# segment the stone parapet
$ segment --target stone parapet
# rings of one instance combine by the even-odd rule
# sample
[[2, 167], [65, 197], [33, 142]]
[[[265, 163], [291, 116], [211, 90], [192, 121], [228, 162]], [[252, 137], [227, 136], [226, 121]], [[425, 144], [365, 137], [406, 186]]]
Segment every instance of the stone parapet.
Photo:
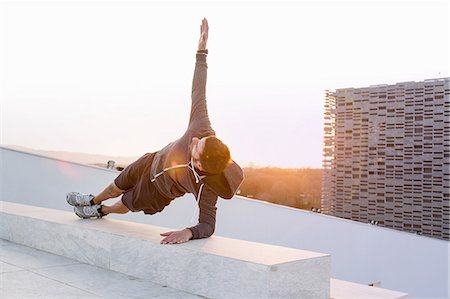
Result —
[[0, 215], [0, 238], [63, 256], [83, 262], [151, 281], [194, 294], [214, 298], [330, 298], [330, 256], [326, 254], [214, 236], [206, 239], [192, 241], [177, 245], [160, 245], [160, 233], [168, 230], [165, 228], [110, 219], [86, 220], [78, 219], [73, 213], [6, 202], [2, 201]]

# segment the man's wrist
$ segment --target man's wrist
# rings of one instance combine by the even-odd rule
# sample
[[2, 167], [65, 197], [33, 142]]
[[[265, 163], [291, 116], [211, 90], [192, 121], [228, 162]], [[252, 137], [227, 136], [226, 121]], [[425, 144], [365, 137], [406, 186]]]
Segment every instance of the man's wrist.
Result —
[[188, 234], [189, 240], [193, 238], [193, 233], [191, 229], [187, 228], [184, 230], [186, 230]]
[[197, 54], [208, 54], [208, 49], [198, 49], [197, 52]]

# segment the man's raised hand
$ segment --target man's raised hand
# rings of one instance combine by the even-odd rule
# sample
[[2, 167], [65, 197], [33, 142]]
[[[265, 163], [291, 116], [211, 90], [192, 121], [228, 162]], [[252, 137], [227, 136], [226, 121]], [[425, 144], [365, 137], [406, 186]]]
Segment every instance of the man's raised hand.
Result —
[[208, 23], [206, 18], [204, 18], [200, 27], [200, 37], [199, 41], [198, 50], [205, 50], [207, 45], [208, 36], [208, 32], [209, 28]]

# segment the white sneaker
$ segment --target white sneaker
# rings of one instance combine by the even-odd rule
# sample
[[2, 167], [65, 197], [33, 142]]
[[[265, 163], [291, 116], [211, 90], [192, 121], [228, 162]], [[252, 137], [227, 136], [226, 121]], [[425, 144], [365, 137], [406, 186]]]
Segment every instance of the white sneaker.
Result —
[[102, 218], [103, 216], [104, 215], [100, 212], [101, 210], [101, 205], [95, 205], [93, 206], [75, 206], [74, 209], [75, 214], [81, 218], [85, 219], [92, 218]]
[[75, 206], [91, 206], [90, 201], [95, 197], [91, 194], [83, 194], [76, 192], [71, 192], [66, 195], [66, 200], [70, 205]]

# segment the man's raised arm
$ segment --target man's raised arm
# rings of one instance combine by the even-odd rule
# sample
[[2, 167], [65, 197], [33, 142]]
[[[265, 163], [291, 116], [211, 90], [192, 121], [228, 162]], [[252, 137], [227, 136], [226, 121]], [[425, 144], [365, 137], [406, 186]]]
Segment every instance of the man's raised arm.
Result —
[[200, 36], [196, 58], [196, 62], [192, 86], [192, 102], [189, 126], [195, 125], [196, 129], [210, 129], [211, 125], [208, 115], [206, 99], [207, 64], [206, 59], [208, 53], [207, 46], [208, 35], [209, 27], [206, 18], [204, 18], [200, 27]]

